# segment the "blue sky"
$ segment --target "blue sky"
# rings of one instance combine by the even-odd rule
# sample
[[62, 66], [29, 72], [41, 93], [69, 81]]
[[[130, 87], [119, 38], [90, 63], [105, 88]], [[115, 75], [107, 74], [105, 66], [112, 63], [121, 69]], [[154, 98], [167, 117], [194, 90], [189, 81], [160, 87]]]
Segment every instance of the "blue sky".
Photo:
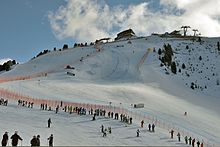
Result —
[[[36, 55], [41, 51], [45, 49], [62, 48], [63, 44], [67, 43], [70, 47], [76, 42], [90, 42], [103, 37], [114, 37], [116, 33], [124, 29], [131, 28], [134, 30], [137, 35], [149, 35], [153, 32], [161, 33], [165, 31], [172, 31], [173, 29], [177, 29], [182, 25], [189, 25], [197, 29], [201, 30], [202, 34], [209, 36], [220, 36], [217, 32], [220, 32], [220, 12], [218, 6], [220, 0], [214, 0], [210, 1], [204, 0], [196, 0], [192, 1], [186, 0], [108, 0], [74, 0], [70, 1], [58, 0], [21, 0], [17, 1], [13, 0], [0, 0], [0, 17], [1, 21], [0, 26], [0, 59], [9, 58], [14, 59], [21, 63], [26, 62]], [[206, 25], [210, 25], [209, 29], [207, 29]]]
[[64, 4], [64, 1], [56, 0], [51, 1], [43, 0], [21, 0], [17, 1], [11, 0], [2, 0], [0, 3], [0, 16], [1, 20], [0, 27], [0, 38], [1, 42], [0, 49], [0, 58], [11, 58], [16, 60], [20, 62], [24, 62], [27, 61], [41, 51], [41, 50], [49, 48], [50, 49], [56, 46], [61, 47], [64, 42], [70, 43], [68, 39], [60, 41], [55, 38], [51, 29], [47, 16], [48, 11], [52, 10], [56, 10], [60, 5]]
[[[52, 30], [48, 18], [48, 11], [56, 11], [61, 5], [65, 5], [67, 1], [61, 0], [21, 0], [17, 1], [13, 0], [0, 0], [0, 17], [1, 21], [0, 26], [0, 59], [7, 58], [15, 59], [20, 62], [26, 62], [41, 51], [45, 49], [53, 49], [53, 47], [61, 48], [65, 42], [70, 45], [73, 45], [75, 41], [74, 38], [57, 39]], [[107, 1], [108, 4], [112, 6], [120, 4], [128, 5], [128, 0], [113, 0], [111, 1]], [[136, 3], [143, 2], [143, 0], [139, 0], [131, 3]]]

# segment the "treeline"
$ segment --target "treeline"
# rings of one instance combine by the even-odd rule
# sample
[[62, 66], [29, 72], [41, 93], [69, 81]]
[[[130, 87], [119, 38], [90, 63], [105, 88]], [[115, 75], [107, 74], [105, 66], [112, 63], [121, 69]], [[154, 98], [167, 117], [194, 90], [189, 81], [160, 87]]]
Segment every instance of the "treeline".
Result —
[[12, 68], [10, 67], [16, 64], [16, 61], [14, 60], [10, 60], [6, 62], [2, 65], [0, 65], [0, 71], [8, 71]]
[[[85, 47], [90, 45], [91, 46], [95, 44], [96, 43], [91, 42], [89, 45], [86, 41], [86, 43], [82, 44], [84, 43], [75, 43], [73, 47], [73, 48], [80, 47]], [[46, 50], [42, 51], [39, 53], [34, 57], [31, 59], [35, 59], [35, 58], [48, 53], [52, 51], [51, 50], [45, 49]], [[68, 44], [64, 44], [62, 49], [56, 49], [58, 48], [54, 47], [53, 51], [60, 51], [65, 50], [69, 48]]]

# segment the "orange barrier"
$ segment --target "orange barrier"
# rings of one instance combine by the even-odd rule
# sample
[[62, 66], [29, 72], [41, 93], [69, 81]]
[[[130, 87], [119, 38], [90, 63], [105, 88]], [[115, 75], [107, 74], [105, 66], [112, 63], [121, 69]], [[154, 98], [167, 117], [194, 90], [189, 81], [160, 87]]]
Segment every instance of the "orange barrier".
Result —
[[[122, 114], [126, 114], [124, 115], [129, 116], [138, 120], [143, 120], [148, 123], [155, 123], [156, 126], [167, 130], [168, 132], [172, 129], [176, 132], [180, 132], [182, 137], [189, 136], [195, 138], [195, 136], [185, 130], [179, 128], [170, 123], [163, 120], [161, 120], [154, 116], [140, 113], [129, 110], [125, 108], [107, 105], [101, 105], [85, 103], [65, 102], [63, 102], [63, 106], [67, 106], [80, 107], [86, 108], [88, 110], [92, 108], [93, 109], [103, 109], [107, 111], [105, 112], [112, 112]], [[28, 96], [22, 95], [15, 92], [10, 91], [5, 89], [1, 89], [0, 87], [0, 97], [2, 98], [6, 98], [12, 100], [16, 100], [16, 101], [20, 100], [24, 101], [33, 102], [35, 106], [38, 105], [40, 106], [42, 104], [47, 104], [48, 107], [55, 108], [61, 103], [61, 100], [52, 100], [39, 98], [35, 98]], [[207, 147], [214, 147], [215, 145], [208, 141], [208, 139], [201, 137], [199, 137], [201, 142], [201, 140], [203, 140], [204, 146]], [[198, 138], [197, 136], [196, 139]]]

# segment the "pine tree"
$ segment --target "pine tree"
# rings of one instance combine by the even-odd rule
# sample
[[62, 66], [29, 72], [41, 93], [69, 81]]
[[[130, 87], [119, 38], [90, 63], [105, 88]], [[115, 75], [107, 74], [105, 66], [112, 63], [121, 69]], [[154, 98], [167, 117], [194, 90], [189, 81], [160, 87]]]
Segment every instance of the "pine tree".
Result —
[[174, 62], [172, 62], [171, 66], [171, 70], [175, 75], [177, 71], [176, 67], [176, 63]]
[[217, 43], [218, 51], [220, 51], [220, 43], [218, 41]]
[[164, 50], [165, 48], [164, 53], [164, 62], [167, 63], [168, 66], [170, 66], [172, 62], [172, 57], [173, 53], [171, 45], [167, 44], [169, 45], [164, 45]]
[[63, 47], [63, 49], [68, 49], [68, 45], [66, 44], [64, 44]]
[[185, 64], [183, 62], [182, 67], [182, 69], [185, 69]]
[[161, 49], [159, 47], [158, 52], [158, 54], [161, 55], [162, 53]]

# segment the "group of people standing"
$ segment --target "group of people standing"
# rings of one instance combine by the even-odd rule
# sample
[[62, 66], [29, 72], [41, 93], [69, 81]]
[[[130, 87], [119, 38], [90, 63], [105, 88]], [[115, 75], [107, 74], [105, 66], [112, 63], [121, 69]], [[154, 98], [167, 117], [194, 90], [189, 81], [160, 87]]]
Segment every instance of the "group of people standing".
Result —
[[7, 106], [8, 102], [7, 98], [6, 100], [2, 98], [0, 100], [0, 105]]
[[[19, 140], [21, 141], [21, 145], [22, 147], [22, 143], [23, 139], [19, 136], [17, 131], [15, 131], [15, 132], [11, 137], [10, 139], [12, 140], [11, 142], [11, 146], [18, 146], [18, 142]], [[40, 135], [34, 136], [36, 135], [34, 135], [30, 142], [31, 146], [40, 146]], [[8, 132], [5, 132], [3, 135], [3, 137], [1, 143], [2, 146], [6, 146], [9, 145], [8, 139], [9, 140]], [[53, 146], [53, 134], [51, 134], [47, 139], [49, 142], [49, 146]]]
[[22, 100], [19, 99], [18, 101], [18, 105], [21, 106], [31, 108], [33, 108], [34, 103], [32, 102], [30, 102]]
[[[199, 140], [198, 139], [196, 143], [196, 139], [191, 137], [186, 136], [184, 137], [185, 143], [188, 145], [192, 145], [190, 146], [195, 147], [195, 144], [197, 144], [197, 147], [204, 147], [202, 146], [204, 145], [202, 141], [201, 144]], [[171, 138], [173, 139], [174, 132], [173, 128], [169, 133], [171, 134]], [[181, 136], [179, 132], [177, 134], [178, 141], [180, 142], [181, 140]]]
[[[12, 140], [11, 145], [13, 146], [17, 146], [18, 145], [18, 141], [21, 140], [22, 142], [23, 139], [19, 136], [17, 131], [15, 131], [15, 132], [11, 137], [10, 139]], [[1, 146], [7, 146], [9, 137], [8, 134], [8, 132], [5, 132], [3, 136], [1, 144], [3, 145]]]
[[[154, 123], [152, 124], [149, 123], [148, 126], [148, 131], [151, 132], [155, 132], [155, 124]], [[137, 132], [137, 137], [141, 136], [140, 135], [140, 129], [137, 129], [136, 134]], [[145, 127], [144, 126], [144, 120], [141, 120], [141, 128]]]

